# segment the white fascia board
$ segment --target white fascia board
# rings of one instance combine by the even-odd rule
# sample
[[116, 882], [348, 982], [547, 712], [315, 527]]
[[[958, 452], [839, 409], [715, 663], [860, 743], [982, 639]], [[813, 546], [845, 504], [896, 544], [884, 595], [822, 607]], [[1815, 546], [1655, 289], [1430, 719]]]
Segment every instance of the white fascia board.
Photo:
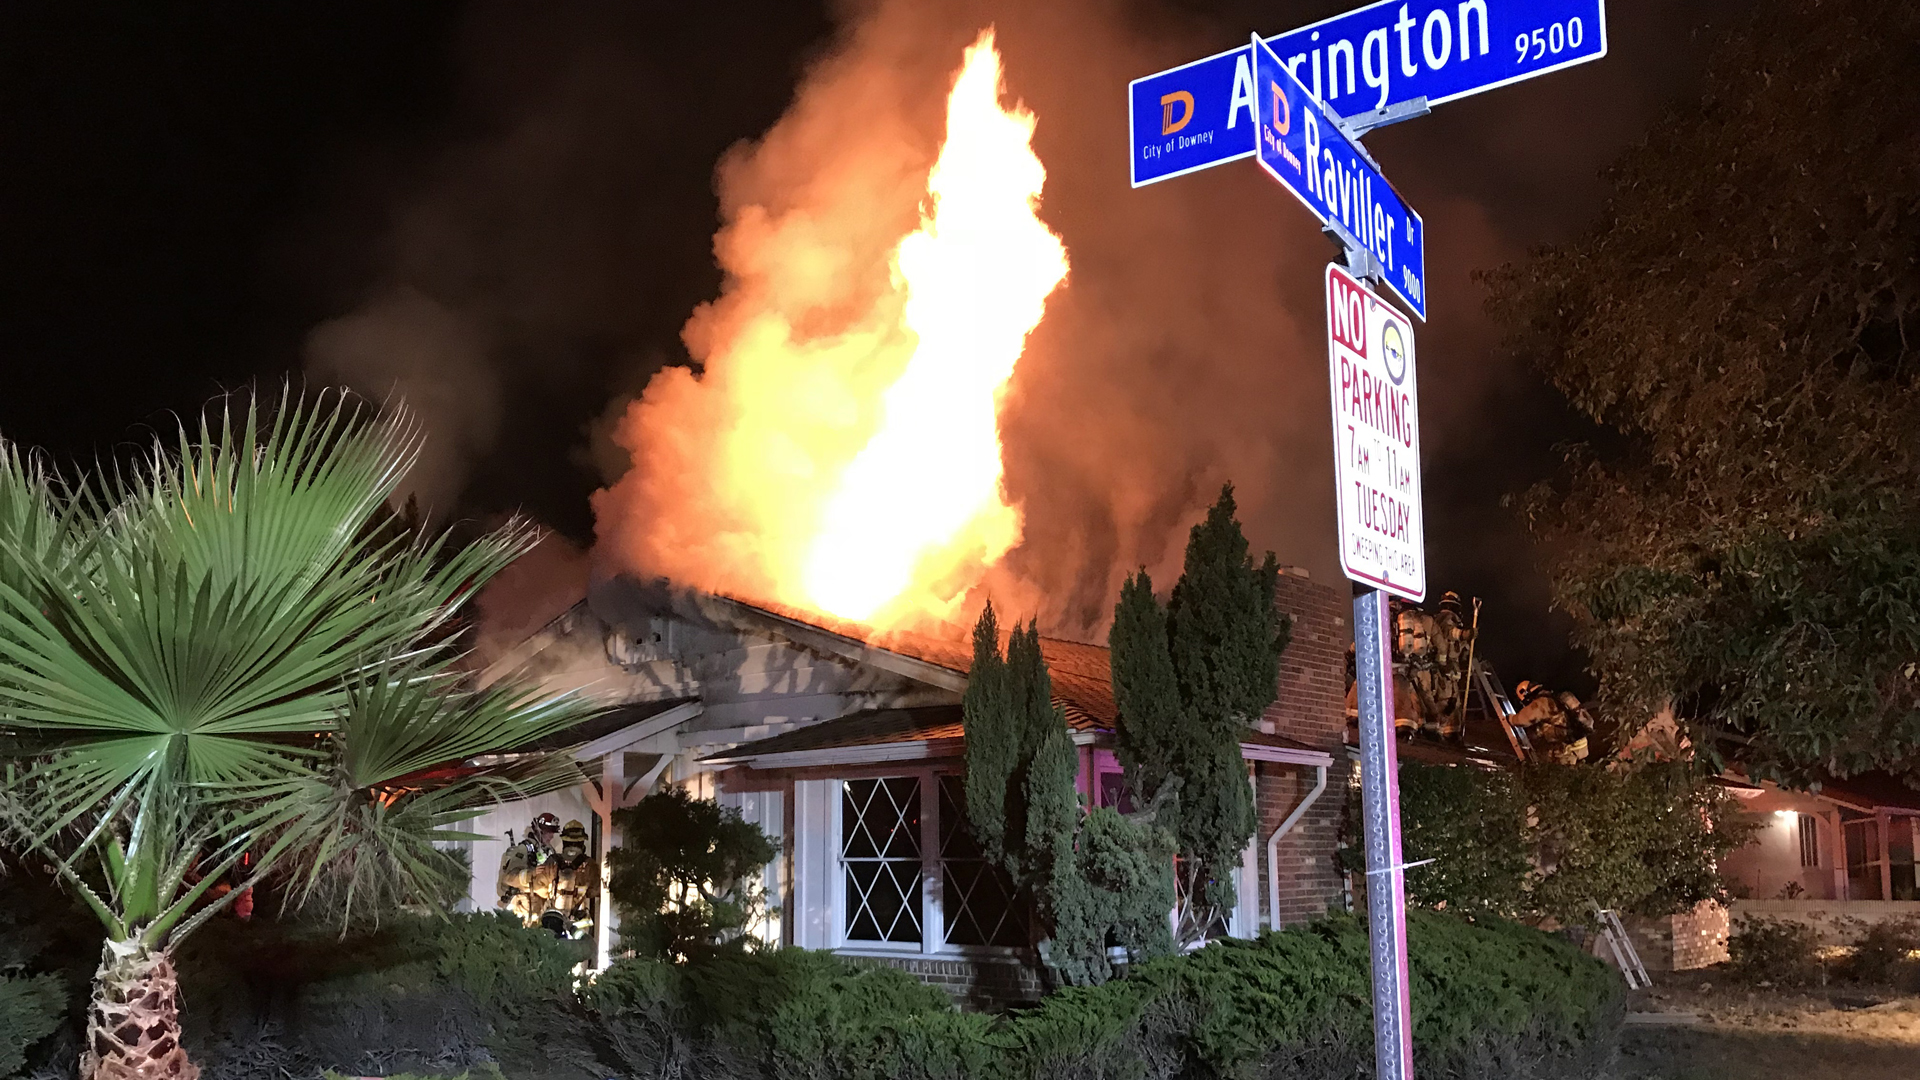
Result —
[[961, 752], [964, 742], [959, 739], [909, 741], [796, 751], [759, 755], [747, 755], [731, 758], [712, 757], [703, 759], [706, 763], [716, 765], [743, 763], [755, 769], [770, 769], [861, 764], [880, 762], [920, 760], [937, 757], [955, 756]]
[[576, 760], [585, 761], [596, 759], [684, 723], [700, 715], [704, 706], [697, 700], [680, 704], [661, 713], [610, 733], [584, 745], [575, 752]]
[[1244, 760], [1290, 764], [1314, 767], [1330, 767], [1333, 760], [1328, 752], [1251, 744], [1242, 744], [1240, 748]]
[[[755, 769], [768, 769], [856, 764], [890, 761], [921, 760], [929, 758], [959, 756], [964, 750], [964, 738], [945, 738], [932, 740], [916, 740], [764, 754], [743, 753], [737, 756], [714, 755], [701, 759], [704, 763], [715, 765], [745, 764]], [[1070, 739], [1075, 746], [1092, 745], [1097, 735], [1092, 732], [1073, 732]]]
[[709, 746], [732, 746], [768, 738], [804, 727], [812, 726], [822, 722], [817, 720], [791, 720], [721, 728], [706, 728], [682, 732], [679, 741], [683, 750], [692, 750]]

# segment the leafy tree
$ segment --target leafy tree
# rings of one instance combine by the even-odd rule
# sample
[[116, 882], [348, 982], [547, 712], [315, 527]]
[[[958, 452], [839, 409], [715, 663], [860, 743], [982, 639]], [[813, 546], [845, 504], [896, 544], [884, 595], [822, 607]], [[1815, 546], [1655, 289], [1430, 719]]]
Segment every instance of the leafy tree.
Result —
[[[1435, 860], [1406, 873], [1408, 902], [1473, 915], [1516, 917], [1525, 911], [1531, 864], [1525, 797], [1513, 774], [1460, 767], [1430, 766], [1407, 761], [1400, 769], [1400, 800], [1405, 861]], [[1351, 819], [1360, 822], [1357, 808]]]
[[1111, 973], [1106, 950], [1111, 940], [1143, 959], [1172, 951], [1166, 916], [1173, 906], [1172, 837], [1146, 813], [1129, 820], [1108, 807], [1083, 812], [1078, 793], [1079, 758], [1062, 711], [1052, 702], [1049, 676], [1034, 623], [1011, 632], [1004, 657], [999, 646], [997, 618], [989, 603], [974, 627], [974, 656], [964, 701], [968, 825], [976, 839], [1009, 877], [1018, 893], [1032, 898], [1041, 923], [1043, 958], [1064, 980], [1076, 984], [1102, 983]]
[[1192, 527], [1182, 574], [1163, 613], [1144, 569], [1125, 582], [1109, 636], [1113, 686], [1119, 715], [1115, 743], [1136, 800], [1143, 804], [1165, 795], [1168, 823], [1177, 839], [1189, 903], [1197, 911], [1182, 934], [1194, 937], [1236, 901], [1232, 876], [1257, 822], [1239, 745], [1247, 730], [1276, 698], [1279, 655], [1286, 643], [1287, 623], [1273, 608], [1278, 569], [1272, 552], [1256, 567], [1235, 513], [1231, 484], [1226, 486], [1203, 522]]
[[621, 913], [621, 940], [642, 955], [681, 961], [741, 938], [740, 933], [766, 905], [766, 892], [754, 879], [779, 852], [758, 826], [744, 820], [739, 810], [696, 798], [677, 787], [668, 787], [612, 814], [614, 826], [621, 831], [622, 844], [610, 852], [609, 894]]
[[[1591, 923], [1594, 904], [1641, 915], [1662, 916], [1691, 910], [1698, 902], [1729, 898], [1717, 868], [1727, 855], [1748, 841], [1753, 825], [1724, 790], [1701, 780], [1683, 763], [1646, 763], [1631, 769], [1538, 763], [1510, 773], [1406, 762], [1401, 767], [1403, 850], [1407, 862], [1433, 861], [1407, 872], [1408, 902], [1467, 914]], [[1342, 867], [1350, 872], [1364, 870], [1357, 794], [1350, 797], [1346, 827], [1355, 830], [1342, 849]]]
[[518, 523], [455, 549], [442, 537], [384, 531], [387, 501], [415, 459], [420, 437], [403, 413], [374, 417], [336, 398], [313, 406], [285, 396], [269, 417], [251, 402], [237, 427], [230, 407], [153, 449], [140, 465], [93, 482], [62, 485], [11, 447], [0, 448], [0, 718], [11, 736], [0, 810], [12, 846], [51, 866], [106, 927], [81, 1070], [88, 1077], [195, 1076], [179, 1040], [173, 948], [242, 893], [278, 873], [292, 904], [326, 891], [345, 918], [372, 893], [429, 899], [444, 895], [451, 860], [433, 844], [495, 799], [578, 781], [566, 755], [517, 756], [510, 764], [433, 768], [526, 745], [592, 713], [573, 698], [544, 698], [508, 681], [480, 687], [462, 673], [447, 629], [476, 589], [531, 545], [533, 531]]
[[1699, 100], [1673, 113], [1611, 167], [1612, 198], [1599, 222], [1582, 236], [1489, 275], [1491, 313], [1505, 326], [1507, 350], [1531, 362], [1606, 434], [1604, 451], [1574, 446], [1563, 478], [1530, 490], [1519, 504], [1549, 553], [1555, 605], [1570, 613], [1601, 684], [1601, 707], [1631, 727], [1670, 702], [1711, 758], [1730, 742], [1755, 774], [1798, 783], [1880, 766], [1920, 779], [1920, 351], [1920, 153], [1906, 109], [1920, 34], [1920, 4], [1858, 0], [1774, 0], [1715, 49]]
[[1541, 868], [1529, 885], [1529, 905], [1535, 912], [1569, 922], [1590, 920], [1592, 904], [1642, 915], [1659, 916], [1688, 911], [1701, 901], [1729, 899], [1717, 866], [1751, 837], [1752, 825], [1725, 790], [1696, 778], [1687, 763], [1648, 763], [1627, 771], [1594, 766], [1531, 765], [1520, 774], [1529, 812], [1529, 837]]

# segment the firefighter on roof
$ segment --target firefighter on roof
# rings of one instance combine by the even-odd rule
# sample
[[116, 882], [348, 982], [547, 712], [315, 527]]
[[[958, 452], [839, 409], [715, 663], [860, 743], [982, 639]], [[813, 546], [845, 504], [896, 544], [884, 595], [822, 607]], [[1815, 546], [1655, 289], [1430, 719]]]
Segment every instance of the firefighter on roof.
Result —
[[1514, 688], [1518, 707], [1510, 722], [1516, 727], [1526, 731], [1535, 751], [1549, 761], [1561, 764], [1575, 764], [1587, 759], [1589, 752], [1588, 737], [1593, 728], [1593, 721], [1576, 695], [1565, 690], [1555, 695], [1539, 684], [1524, 679]]

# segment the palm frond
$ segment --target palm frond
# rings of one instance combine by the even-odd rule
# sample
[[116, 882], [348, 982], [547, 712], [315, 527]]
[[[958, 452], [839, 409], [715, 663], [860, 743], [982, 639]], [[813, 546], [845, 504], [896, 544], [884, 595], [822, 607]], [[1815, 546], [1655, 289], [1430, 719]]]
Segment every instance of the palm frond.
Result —
[[503, 686], [476, 691], [455, 674], [443, 631], [482, 585], [535, 543], [536, 531], [520, 520], [464, 546], [396, 524], [386, 505], [418, 453], [421, 431], [401, 408], [378, 413], [331, 393], [310, 402], [284, 391], [275, 409], [228, 399], [135, 464], [96, 483], [65, 486], [9, 446], [0, 443], [0, 746], [11, 759], [0, 809], [16, 842], [52, 854], [77, 889], [92, 871], [105, 873], [106, 891], [83, 890], [102, 917], [160, 935], [190, 931], [218, 904], [197, 904], [215, 879], [250, 856], [251, 875], [363, 858], [428, 889], [439, 864], [428, 856], [442, 829], [483, 802], [579, 780], [564, 756], [538, 755], [431, 779], [418, 776], [439, 765], [526, 746], [592, 715], [589, 704]]

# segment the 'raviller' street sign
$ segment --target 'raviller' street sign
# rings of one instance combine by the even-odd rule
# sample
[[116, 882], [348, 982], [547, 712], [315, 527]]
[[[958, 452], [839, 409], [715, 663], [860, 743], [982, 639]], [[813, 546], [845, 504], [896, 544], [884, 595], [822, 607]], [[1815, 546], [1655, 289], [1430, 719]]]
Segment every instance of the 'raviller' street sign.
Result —
[[1426, 592], [1414, 335], [1412, 322], [1335, 263], [1326, 268], [1330, 378], [1341, 564], [1349, 579], [1417, 602]]
[[1365, 151], [1343, 131], [1337, 118], [1302, 85], [1269, 47], [1255, 41], [1254, 92], [1258, 108], [1256, 151], [1259, 164], [1324, 224], [1344, 229], [1351, 241], [1371, 256], [1381, 281], [1424, 320], [1427, 312], [1424, 255], [1424, 223], [1393, 189]]

